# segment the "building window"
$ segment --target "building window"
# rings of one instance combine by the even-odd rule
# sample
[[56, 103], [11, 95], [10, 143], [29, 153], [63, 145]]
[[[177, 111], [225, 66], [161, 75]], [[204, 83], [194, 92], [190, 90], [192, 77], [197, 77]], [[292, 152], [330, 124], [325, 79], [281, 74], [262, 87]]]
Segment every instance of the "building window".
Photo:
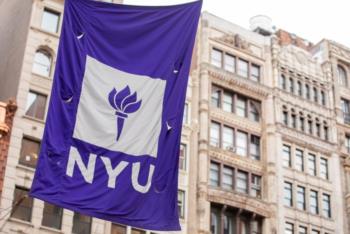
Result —
[[219, 175], [220, 171], [219, 173], [220, 165], [217, 163], [211, 162], [210, 167], [210, 176], [209, 174], [210, 184], [212, 186], [219, 187]]
[[182, 190], [178, 190], [178, 213], [180, 218], [184, 219], [185, 215], [185, 192]]
[[230, 167], [226, 166], [224, 166], [223, 169], [223, 174], [222, 187], [225, 189], [232, 190], [233, 188], [233, 181], [234, 169]]
[[345, 122], [343, 123], [350, 124], [350, 104], [349, 100], [343, 99], [341, 99], [341, 106], [343, 114], [344, 121]]
[[289, 89], [289, 90], [293, 95], [294, 91], [294, 81], [291, 77], [289, 80], [289, 86], [290, 84]]
[[251, 196], [261, 198], [261, 176], [255, 175], [252, 174], [251, 177], [251, 188], [250, 190]]
[[316, 156], [313, 154], [309, 154], [308, 157], [308, 173], [311, 175], [316, 176]]
[[234, 227], [233, 218], [232, 214], [228, 213], [227, 212], [224, 216], [223, 224], [223, 228], [224, 230], [223, 234], [233, 234], [234, 232]]
[[179, 166], [180, 170], [182, 170], [186, 171], [186, 164], [187, 146], [184, 144], [180, 144], [180, 149], [179, 162]]
[[40, 147], [40, 141], [38, 141], [25, 137], [23, 137], [22, 142], [20, 155], [19, 164], [34, 168], [35, 168], [37, 163]]
[[301, 210], [305, 210], [306, 208], [306, 203], [305, 192], [305, 188], [301, 186], [298, 186], [297, 189], [297, 208]]
[[15, 187], [14, 196], [12, 207], [17, 207], [11, 213], [11, 217], [25, 221], [30, 222], [31, 220], [33, 205], [33, 198], [32, 198], [28, 196], [28, 192], [29, 190], [23, 188], [17, 187]]
[[321, 137], [321, 127], [320, 123], [317, 122], [316, 125], [316, 135], [317, 137]]
[[236, 187], [237, 192], [243, 193], [247, 194], [248, 192], [248, 173], [238, 170], [237, 174], [237, 178]]
[[326, 106], [326, 99], [325, 92], [323, 91], [321, 91], [321, 102], [323, 106]]
[[284, 234], [294, 234], [294, 225], [292, 223], [288, 223], [288, 221], [285, 225], [285, 230]]
[[34, 58], [32, 70], [33, 73], [43, 76], [48, 77], [50, 76], [50, 73], [52, 65], [52, 56], [47, 51], [40, 49], [35, 53]]
[[220, 108], [221, 91], [218, 87], [212, 86], [211, 99], [211, 105], [214, 107]]
[[305, 131], [305, 118], [301, 115], [299, 118], [299, 127], [301, 131]]
[[304, 162], [303, 151], [299, 149], [296, 149], [295, 154], [295, 169], [300, 171], [304, 171]]
[[25, 115], [33, 117], [39, 119], [43, 120], [45, 115], [46, 103], [46, 99], [48, 98], [44, 95], [42, 95], [32, 91], [29, 91], [29, 93], [27, 99], [26, 107], [25, 111]]
[[239, 59], [238, 62], [238, 75], [239, 75], [245, 78], [248, 78], [248, 62], [242, 59]]
[[317, 214], [319, 213], [318, 208], [318, 192], [313, 190], [310, 190], [310, 212], [313, 214]]
[[92, 219], [90, 216], [83, 215], [76, 212], [74, 212], [73, 220], [73, 224], [72, 233], [77, 234], [84, 233], [88, 234], [91, 233], [91, 229]]
[[235, 57], [231, 55], [227, 54], [225, 54], [224, 61], [224, 69], [230, 72], [234, 73], [235, 71]]
[[291, 114], [291, 124], [292, 128], [295, 128], [296, 130], [297, 127], [296, 114]]
[[313, 134], [312, 121], [311, 119], [308, 119], [307, 124], [307, 132], [312, 135]]
[[299, 226], [298, 234], [307, 234], [307, 227], [303, 226]]
[[320, 231], [316, 230], [313, 229], [311, 232], [311, 234], [320, 234]]
[[283, 160], [283, 166], [287, 167], [291, 167], [292, 166], [291, 163], [291, 150], [290, 146], [284, 145], [283, 146], [283, 154], [282, 152], [283, 156], [282, 154]]
[[183, 120], [183, 124], [188, 124], [188, 117], [189, 107], [188, 103], [185, 103], [184, 107]]
[[236, 153], [241, 156], [247, 156], [247, 150], [248, 138], [248, 134], [240, 131], [237, 131], [236, 144]]
[[299, 96], [302, 96], [303, 95], [302, 90], [302, 84], [299, 80], [297, 83], [297, 92]]
[[220, 124], [215, 122], [211, 122], [210, 137], [210, 145], [216, 147], [220, 147]]
[[236, 113], [237, 115], [242, 117], [246, 117], [246, 112], [247, 106], [246, 99], [240, 96], [237, 96], [236, 107]]
[[328, 179], [328, 160], [324, 158], [320, 158], [320, 177], [324, 179]]
[[256, 82], [259, 82], [260, 78], [260, 66], [253, 64], [252, 63], [251, 70], [251, 79]]
[[224, 92], [223, 101], [223, 110], [229, 112], [233, 113], [233, 95], [232, 93]]
[[220, 225], [221, 223], [221, 219], [220, 214], [218, 210], [212, 208], [211, 211], [211, 218], [210, 223], [211, 223], [210, 227], [211, 231], [211, 234], [219, 234], [221, 233], [221, 229]]
[[60, 13], [45, 8], [43, 14], [41, 25], [41, 28], [46, 31], [53, 33], [57, 33], [58, 32], [60, 17]]
[[252, 101], [249, 102], [250, 115], [250, 119], [253, 121], [258, 122], [260, 121], [260, 117], [261, 107], [260, 103]]
[[282, 73], [280, 76], [280, 87], [285, 90], [286, 88], [286, 79], [284, 75]]
[[146, 231], [134, 228], [131, 229], [131, 234], [146, 234]]
[[350, 135], [346, 135], [345, 140], [345, 146], [348, 154], [349, 153], [350, 155]]
[[127, 227], [123, 225], [112, 223], [111, 230], [111, 234], [126, 234], [127, 232]]
[[338, 76], [339, 84], [343, 86], [347, 86], [348, 85], [347, 78], [347, 74], [345, 70], [342, 66], [338, 65], [337, 69], [338, 73]]
[[324, 128], [323, 126], [324, 130], [324, 140], [328, 141], [329, 140], [329, 136], [328, 132], [329, 130], [326, 122], [324, 122]]
[[288, 113], [285, 109], [283, 112], [283, 124], [287, 126], [288, 126]]
[[251, 134], [250, 147], [250, 157], [255, 160], [260, 160], [260, 137], [252, 135]]
[[314, 102], [318, 103], [318, 92], [316, 88], [315, 87], [313, 88]]
[[292, 193], [292, 184], [288, 182], [284, 182], [284, 204], [289, 207], [292, 207], [293, 206]]
[[311, 98], [310, 92], [310, 88], [308, 84], [306, 84], [305, 87], [305, 92], [306, 98], [310, 100]]
[[211, 56], [211, 64], [217, 67], [222, 67], [222, 53], [223, 55], [222, 51], [216, 49], [212, 49]]
[[226, 126], [224, 126], [223, 129], [223, 142], [222, 142], [224, 150], [234, 151], [234, 129]]
[[327, 218], [331, 218], [331, 206], [330, 195], [326, 194], [323, 194], [323, 205], [322, 203], [323, 216]]
[[43, 215], [42, 224], [44, 226], [57, 229], [61, 229], [62, 220], [63, 210], [62, 208], [52, 204], [45, 202], [44, 205]]

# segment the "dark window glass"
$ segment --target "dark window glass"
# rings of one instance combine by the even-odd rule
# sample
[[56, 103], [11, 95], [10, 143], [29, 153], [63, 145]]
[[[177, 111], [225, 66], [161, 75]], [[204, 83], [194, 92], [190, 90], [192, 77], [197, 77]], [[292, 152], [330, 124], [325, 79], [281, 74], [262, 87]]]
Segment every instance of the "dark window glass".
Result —
[[289, 84], [290, 86], [289, 91], [292, 93], [294, 93], [294, 81], [291, 77], [289, 80]]
[[297, 127], [297, 123], [296, 125], [297, 122], [296, 119], [296, 115], [294, 114], [292, 114], [291, 117], [291, 124], [292, 128], [296, 128]]
[[210, 225], [211, 234], [221, 234], [221, 225], [220, 227], [221, 221], [220, 212], [216, 209], [212, 208], [211, 210], [211, 214]]
[[28, 97], [27, 98], [27, 102], [25, 111], [25, 115], [33, 117], [39, 119], [43, 120], [44, 118], [46, 105], [46, 101], [47, 97], [44, 95], [39, 94], [32, 91], [29, 91]]
[[220, 108], [220, 105], [221, 93], [220, 89], [214, 86], [212, 87], [211, 100], [211, 105], [214, 107]]
[[299, 126], [301, 131], [304, 131], [305, 129], [305, 118], [301, 116], [299, 119], [299, 123], [300, 125]]
[[307, 234], [307, 227], [301, 226], [299, 226], [298, 234]]
[[286, 79], [284, 75], [282, 73], [280, 76], [280, 87], [285, 90], [286, 90]]
[[261, 176], [256, 175], [252, 174], [251, 177], [251, 191], [250, 189], [251, 196], [252, 196], [256, 197], [261, 198]]
[[252, 135], [251, 134], [250, 149], [250, 155], [252, 159], [256, 160], [260, 160], [260, 137]]
[[321, 101], [322, 105], [326, 106], [324, 105], [326, 105], [326, 101], [325, 92], [323, 91], [321, 91]]
[[14, 218], [29, 222], [31, 221], [32, 212], [33, 204], [33, 198], [32, 198], [28, 196], [28, 192], [29, 190], [22, 188], [16, 187], [14, 193], [13, 207], [11, 215]]
[[30, 167], [35, 168], [37, 163], [39, 152], [40, 146], [40, 142], [26, 137], [25, 136], [22, 140], [22, 144], [21, 149], [19, 162], [22, 166], [23, 165]]
[[288, 112], [287, 111], [283, 111], [283, 124], [287, 126], [288, 126]]
[[348, 135], [346, 135], [345, 140], [345, 146], [348, 154], [349, 153], [350, 155], [350, 136]]
[[294, 225], [291, 223], [286, 223], [285, 226], [285, 230], [284, 234], [294, 234]]
[[341, 99], [341, 106], [343, 114], [344, 122], [344, 123], [349, 124], [350, 124], [350, 101], [345, 99]]
[[52, 204], [45, 202], [44, 207], [43, 214], [42, 225], [45, 226], [57, 229], [61, 229], [62, 220], [63, 210], [62, 208]]
[[127, 227], [123, 225], [112, 223], [111, 232], [111, 234], [126, 234], [127, 232]]
[[76, 212], [74, 214], [73, 220], [73, 224], [72, 233], [77, 234], [87, 234], [91, 233], [91, 229], [92, 219], [90, 216], [83, 215]]
[[299, 80], [297, 83], [297, 92], [299, 96], [302, 96], [303, 95], [302, 88], [302, 84]]
[[311, 99], [310, 90], [310, 88], [308, 84], [306, 84], [305, 87], [305, 91], [306, 97], [307, 99]]
[[250, 111], [249, 109], [250, 115], [250, 119], [256, 122], [259, 122], [260, 121], [260, 117], [261, 107], [260, 103], [252, 101], [250, 101]]
[[318, 92], [316, 88], [313, 88], [314, 102], [318, 103]]

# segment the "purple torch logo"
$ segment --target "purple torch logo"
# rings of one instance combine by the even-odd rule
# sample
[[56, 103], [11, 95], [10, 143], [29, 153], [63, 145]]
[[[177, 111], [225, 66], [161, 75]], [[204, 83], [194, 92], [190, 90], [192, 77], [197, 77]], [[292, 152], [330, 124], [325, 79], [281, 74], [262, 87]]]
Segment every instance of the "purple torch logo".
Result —
[[137, 101], [137, 93], [135, 92], [131, 94], [129, 86], [127, 86], [119, 92], [114, 88], [109, 94], [108, 98], [110, 104], [116, 111], [115, 110], [115, 114], [117, 117], [117, 136], [116, 141], [118, 141], [122, 132], [122, 131], [124, 124], [125, 119], [128, 117], [128, 114], [136, 112], [140, 107], [142, 102], [142, 100]]

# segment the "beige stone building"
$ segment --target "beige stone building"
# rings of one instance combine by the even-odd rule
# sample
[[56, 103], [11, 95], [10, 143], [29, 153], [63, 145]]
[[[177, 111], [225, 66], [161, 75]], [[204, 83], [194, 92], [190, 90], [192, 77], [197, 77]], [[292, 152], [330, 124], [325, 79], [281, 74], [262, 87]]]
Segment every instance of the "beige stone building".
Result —
[[[225, 234], [350, 234], [350, 85], [350, 49], [329, 40], [324, 40], [314, 45], [295, 35], [282, 30], [274, 31], [267, 17], [259, 16], [252, 19], [252, 28], [248, 30], [204, 11], [201, 17], [187, 92], [180, 159], [178, 203], [183, 234]], [[3, 189], [0, 201], [0, 233], [48, 233], [139, 234], [151, 232], [123, 226], [78, 214], [26, 196], [31, 185], [42, 137], [55, 64], [63, 11], [63, 0], [0, 0], [0, 53], [7, 57], [0, 59], [0, 101], [14, 96], [19, 107], [15, 115], [8, 153]]]

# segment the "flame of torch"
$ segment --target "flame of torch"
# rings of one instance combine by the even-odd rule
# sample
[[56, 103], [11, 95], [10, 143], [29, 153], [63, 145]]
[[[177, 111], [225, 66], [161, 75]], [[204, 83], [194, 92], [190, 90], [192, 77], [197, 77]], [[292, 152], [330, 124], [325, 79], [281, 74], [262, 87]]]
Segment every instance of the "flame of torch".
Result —
[[115, 110], [115, 114], [117, 117], [117, 134], [116, 141], [118, 141], [120, 137], [124, 124], [125, 119], [128, 117], [128, 114], [136, 112], [140, 107], [142, 102], [142, 100], [137, 101], [137, 93], [135, 92], [131, 94], [129, 86], [127, 86], [119, 92], [114, 88], [109, 94], [108, 99], [110, 104], [116, 111]]

